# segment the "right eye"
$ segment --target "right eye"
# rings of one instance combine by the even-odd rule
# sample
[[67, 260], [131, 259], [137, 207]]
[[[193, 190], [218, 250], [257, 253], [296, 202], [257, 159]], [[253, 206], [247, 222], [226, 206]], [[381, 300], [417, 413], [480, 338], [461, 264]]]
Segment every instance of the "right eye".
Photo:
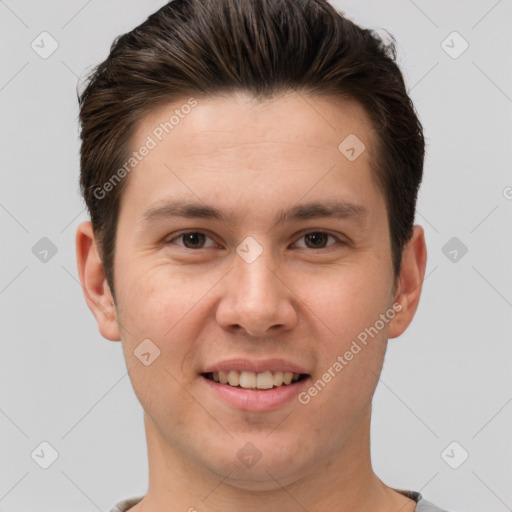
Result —
[[179, 233], [172, 238], [167, 240], [164, 245], [168, 245], [172, 243], [176, 240], [180, 239], [184, 242], [183, 245], [178, 243], [177, 245], [181, 245], [188, 249], [198, 249], [209, 248], [207, 247], [197, 246], [205, 243], [204, 242], [205, 238], [211, 238], [199, 231], [192, 231], [190, 230]]

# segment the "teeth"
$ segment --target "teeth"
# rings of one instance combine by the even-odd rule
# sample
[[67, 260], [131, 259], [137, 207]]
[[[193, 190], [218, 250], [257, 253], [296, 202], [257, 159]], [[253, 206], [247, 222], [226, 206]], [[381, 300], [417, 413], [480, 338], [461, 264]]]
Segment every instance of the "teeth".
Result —
[[282, 385], [283, 381], [283, 372], [281, 371], [275, 371], [273, 375], [273, 384], [276, 386]]
[[239, 385], [240, 376], [240, 372], [234, 370], [230, 370], [227, 376], [228, 382], [230, 386], [235, 386], [235, 387]]
[[256, 379], [256, 387], [259, 389], [271, 389], [273, 386], [273, 377], [271, 372], [270, 371], [266, 371], [262, 373], [258, 373]]
[[256, 386], [257, 378], [255, 373], [247, 371], [243, 371], [240, 373], [239, 384], [240, 386], [244, 388], [255, 388]]
[[269, 389], [283, 385], [288, 385], [299, 380], [300, 374], [296, 373], [277, 371], [273, 372], [267, 371], [261, 373], [257, 373], [249, 371], [241, 371], [231, 370], [228, 372], [224, 371], [214, 372], [210, 374], [215, 382], [219, 382], [225, 384], [235, 387], [239, 386], [246, 389]]

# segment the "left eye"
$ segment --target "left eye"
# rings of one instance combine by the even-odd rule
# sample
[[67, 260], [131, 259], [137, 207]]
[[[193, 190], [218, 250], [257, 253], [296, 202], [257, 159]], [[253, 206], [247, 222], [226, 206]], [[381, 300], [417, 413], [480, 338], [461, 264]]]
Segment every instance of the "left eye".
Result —
[[[168, 244], [172, 243], [176, 240], [182, 240], [184, 244], [177, 244], [189, 249], [202, 249], [207, 247], [202, 246], [206, 238], [211, 238], [203, 233], [198, 231], [190, 231], [188, 232], [184, 232], [165, 242]], [[301, 235], [299, 239], [306, 239], [306, 248], [318, 249], [322, 249], [329, 246], [324, 245], [327, 241], [329, 237], [336, 241], [341, 242], [337, 237], [328, 233], [320, 231], [313, 231]]]
[[[337, 237], [328, 233], [320, 231], [315, 231], [313, 232], [309, 232], [302, 235], [299, 239], [304, 239], [310, 242], [315, 246], [311, 247], [307, 247], [305, 248], [321, 249], [325, 247], [322, 243], [326, 242], [329, 237], [333, 238], [335, 240], [340, 241]], [[322, 247], [318, 247], [318, 243], [322, 245]]]

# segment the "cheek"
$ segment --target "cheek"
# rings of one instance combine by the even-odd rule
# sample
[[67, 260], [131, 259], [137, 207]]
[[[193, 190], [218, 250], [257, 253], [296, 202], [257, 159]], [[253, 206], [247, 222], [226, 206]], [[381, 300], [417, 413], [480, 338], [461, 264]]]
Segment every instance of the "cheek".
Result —
[[207, 274], [198, 279], [197, 275], [193, 277], [179, 269], [172, 268], [168, 262], [157, 262], [146, 268], [138, 268], [134, 265], [130, 266], [125, 266], [127, 279], [123, 284], [120, 296], [122, 303], [122, 313], [131, 337], [152, 337], [162, 343], [174, 337], [174, 333], [179, 332], [187, 322], [187, 318], [196, 316], [203, 298], [207, 299], [208, 291], [214, 287], [215, 279]]
[[303, 297], [308, 306], [305, 310], [313, 313], [307, 313], [314, 325], [318, 326], [318, 338], [322, 341], [315, 346], [315, 350], [320, 354], [321, 372], [303, 397], [305, 402], [311, 400], [319, 409], [326, 408], [337, 422], [349, 421], [343, 416], [350, 411], [350, 419], [360, 413], [370, 401], [376, 385], [384, 357], [387, 344], [387, 334], [394, 311], [382, 321], [380, 316], [388, 311], [390, 284], [382, 277], [386, 269], [381, 268], [376, 258], [373, 265], [352, 266], [333, 272], [327, 282], [320, 283], [319, 277], [311, 278], [307, 288], [309, 292]]
[[[150, 389], [160, 386], [173, 388], [176, 384], [172, 377], [173, 375], [182, 383], [181, 366], [197, 335], [199, 323], [191, 321], [200, 309], [196, 299], [204, 294], [205, 284], [199, 280], [192, 282], [180, 278], [178, 273], [171, 274], [170, 269], [160, 265], [144, 268], [137, 267], [134, 260], [130, 265], [124, 265], [122, 275], [125, 279], [118, 288], [118, 300], [119, 304], [118, 319], [122, 327], [122, 344], [126, 362], [136, 393], [147, 393], [150, 399]], [[141, 356], [149, 352], [150, 356]]]
[[383, 270], [375, 266], [366, 265], [352, 266], [343, 268], [335, 269], [324, 279], [320, 279], [316, 276], [303, 283], [303, 288], [308, 291], [302, 295], [302, 301], [307, 307], [304, 311], [312, 312], [311, 320], [321, 327], [327, 338], [331, 340], [329, 344], [330, 350], [338, 350], [342, 349], [366, 329], [374, 325], [381, 315], [388, 307], [390, 288], [390, 283], [382, 278]]
[[[188, 418], [187, 411], [195, 408], [184, 388], [195, 378], [183, 366], [189, 352], [195, 348], [194, 341], [199, 338], [201, 327], [199, 317], [208, 314], [204, 308], [206, 303], [200, 300], [212, 286], [207, 280], [197, 279], [191, 281], [178, 272], [172, 272], [168, 265], [154, 265], [150, 268], [141, 268], [134, 265], [124, 267], [126, 279], [119, 288], [119, 298], [120, 308], [119, 321], [127, 328], [123, 330], [122, 343], [126, 363], [134, 391], [145, 411], [153, 418], [160, 418], [162, 422], [177, 422], [172, 416], [172, 410], [182, 410], [181, 422]], [[149, 353], [149, 357], [144, 357], [144, 353]]]

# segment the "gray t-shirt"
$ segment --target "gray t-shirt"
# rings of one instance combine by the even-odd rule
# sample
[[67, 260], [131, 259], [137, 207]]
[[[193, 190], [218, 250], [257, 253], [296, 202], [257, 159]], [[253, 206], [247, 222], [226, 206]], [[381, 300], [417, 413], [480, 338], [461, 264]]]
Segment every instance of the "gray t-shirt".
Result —
[[[415, 512], [448, 512], [445, 510], [440, 508], [428, 501], [424, 500], [422, 496], [419, 492], [411, 491], [407, 491], [395, 489], [409, 498], [414, 500], [418, 503], [415, 509]], [[134, 506], [142, 500], [144, 496], [130, 498], [120, 502], [113, 508], [108, 512], [127, 512], [130, 508]]]

